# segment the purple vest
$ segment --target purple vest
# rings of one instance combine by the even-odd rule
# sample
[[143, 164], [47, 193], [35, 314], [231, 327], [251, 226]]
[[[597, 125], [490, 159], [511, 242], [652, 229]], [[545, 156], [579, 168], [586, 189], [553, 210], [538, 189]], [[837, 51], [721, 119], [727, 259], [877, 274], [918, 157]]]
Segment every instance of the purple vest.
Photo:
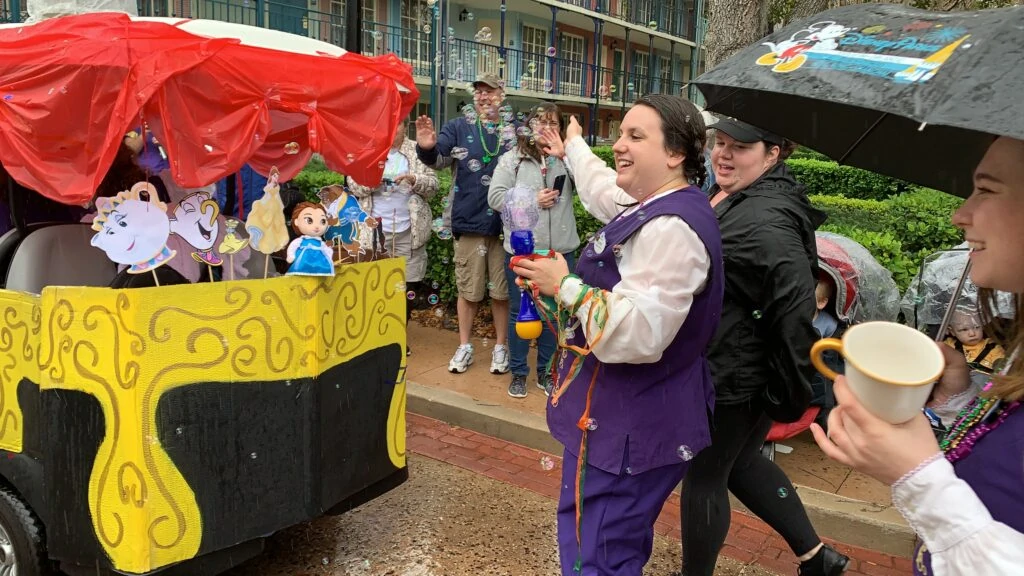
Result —
[[[971, 453], [954, 464], [955, 474], [973, 489], [996, 521], [1003, 523], [1019, 532], [1024, 532], [1024, 500], [1021, 496], [1021, 488], [1024, 484], [1024, 417], [1024, 406], [1018, 408], [999, 426], [980, 439], [975, 445]], [[924, 545], [919, 545], [914, 556], [914, 575], [931, 575], [930, 555]]]
[[[577, 424], [584, 411], [587, 391], [595, 369], [600, 368], [591, 401], [591, 417], [596, 425], [588, 434], [588, 463], [606, 472], [639, 474], [651, 469], [688, 460], [710, 444], [709, 417], [714, 405], [714, 388], [705, 354], [720, 319], [724, 285], [721, 245], [717, 219], [706, 198], [698, 188], [691, 186], [658, 199], [627, 215], [615, 218], [597, 233], [578, 259], [576, 272], [587, 285], [610, 290], [621, 280], [613, 246], [623, 244], [646, 223], [658, 217], [680, 217], [699, 235], [710, 256], [709, 277], [702, 292], [696, 296], [684, 323], [657, 363], [644, 364], [602, 364], [592, 354], [585, 357], [581, 370], [556, 406], [547, 405], [547, 421], [551, 434], [577, 457], [582, 433]], [[560, 382], [567, 376], [572, 359], [564, 349], [556, 359]], [[578, 346], [586, 345], [582, 330], [578, 329], [570, 342]]]

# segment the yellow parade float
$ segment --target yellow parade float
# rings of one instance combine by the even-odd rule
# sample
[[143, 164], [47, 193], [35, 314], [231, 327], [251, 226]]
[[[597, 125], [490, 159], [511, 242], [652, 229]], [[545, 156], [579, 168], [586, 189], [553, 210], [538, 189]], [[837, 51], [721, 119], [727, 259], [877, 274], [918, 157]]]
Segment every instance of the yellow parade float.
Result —
[[[33, 194], [78, 207], [91, 199], [124, 135], [138, 123], [160, 141], [174, 180], [184, 188], [206, 185], [236, 170], [242, 161], [267, 174], [272, 164], [274, 185], [295, 175], [316, 151], [338, 169], [373, 182], [400, 117], [408, 114], [417, 97], [410, 72], [393, 57], [367, 58], [308, 39], [223, 23], [132, 18], [112, 13], [55, 18], [32, 26], [0, 27], [0, 88], [8, 114], [0, 123], [0, 152], [15, 226], [0, 238], [0, 530], [13, 547], [0, 562], [23, 576], [63, 571], [68, 574], [216, 574], [259, 553], [267, 535], [325, 514], [342, 513], [403, 483], [407, 477], [405, 446], [405, 272], [403, 260], [387, 258], [340, 265], [328, 276], [291, 275], [233, 280], [212, 271], [221, 259], [209, 245], [191, 256], [209, 270], [207, 281], [167, 284], [153, 271], [165, 261], [190, 255], [165, 243], [182, 217], [153, 198], [141, 187], [96, 202], [93, 223], [23, 221]], [[103, 99], [78, 94], [89, 120], [104, 112], [108, 133], [76, 140], [74, 127], [64, 129], [75, 149], [46, 137], [48, 125], [17, 106], [35, 72], [18, 61], [36, 58], [90, 58], [92, 62], [71, 62], [67, 90], [92, 89], [95, 97], [116, 69], [123, 97], [101, 111]], [[185, 112], [175, 103], [204, 101], [183, 91], [204, 89], [200, 76], [249, 67], [277, 69], [273, 83], [247, 78], [261, 94], [243, 119], [235, 112], [251, 104], [231, 93], [215, 112], [246, 130], [218, 125], [214, 144], [200, 144], [208, 125], [198, 105]], [[128, 226], [131, 200], [173, 222], [160, 241], [162, 252], [144, 261], [117, 260], [110, 245]], [[135, 51], [157, 41], [168, 59], [107, 63], [96, 59], [126, 41]], [[369, 129], [343, 135], [332, 130], [331, 106], [354, 109], [344, 120]], [[232, 221], [219, 249], [231, 257], [250, 241], [233, 236], [240, 223]], [[52, 107], [50, 122], [68, 122], [52, 93], [33, 100]], [[72, 43], [63, 55], [37, 53], [56, 37]], [[124, 288], [123, 278], [146, 279], [152, 274], [153, 286]], [[147, 74], [163, 74], [159, 89], [144, 88]], [[217, 207], [208, 194], [195, 200], [199, 210]], [[150, 232], [140, 232], [124, 250], [131, 251]], [[186, 68], [177, 63], [184, 55], [196, 55]], [[84, 85], [82, 70], [96, 74]], [[89, 51], [106, 41], [105, 53]], [[281, 256], [267, 252], [267, 264]]]

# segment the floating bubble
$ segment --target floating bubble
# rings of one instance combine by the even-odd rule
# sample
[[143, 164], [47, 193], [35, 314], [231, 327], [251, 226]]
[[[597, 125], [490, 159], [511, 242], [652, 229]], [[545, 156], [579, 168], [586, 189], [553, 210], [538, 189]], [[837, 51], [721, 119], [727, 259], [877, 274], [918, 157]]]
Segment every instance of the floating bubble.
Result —
[[691, 449], [686, 445], [680, 445], [677, 449], [677, 456], [685, 462], [687, 462], [693, 459], [694, 455]]
[[474, 159], [468, 162], [468, 168], [473, 172], [478, 172], [482, 167], [482, 163], [478, 160]]
[[433, 231], [437, 232], [444, 228], [444, 223], [443, 218], [439, 217], [434, 219], [431, 223], [431, 227]]
[[537, 67], [535, 63], [531, 61], [528, 65], [527, 69], [530, 74], [531, 75], [535, 73]]
[[613, 84], [609, 87], [609, 91], [614, 94], [617, 90], [617, 86]]
[[355, 161], [355, 157], [354, 154], [350, 153], [346, 155], [346, 161], [349, 163], [351, 163]]
[[321, 561], [324, 566], [325, 564], [325, 566], [330, 564], [330, 561], [328, 557], [323, 557]]
[[251, 460], [252, 459], [256, 459], [257, 458], [257, 454], [256, 452], [252, 452], [250, 455]]
[[618, 244], [614, 245], [612, 246], [613, 254], [616, 258], [621, 258], [622, 256], [622, 246]]
[[374, 31], [373, 33], [373, 37], [378, 40], [382, 39], [383, 37], [383, 33], [379, 31]]
[[466, 18], [468, 21], [472, 21], [475, 19], [475, 15], [471, 12], [468, 12], [466, 16]]
[[627, 82], [627, 89], [629, 90], [633, 90], [634, 88], [634, 84], [633, 82], [629, 82], [628, 84]]
[[532, 134], [531, 129], [527, 126], [521, 126], [515, 130], [518, 136], [526, 137]]
[[443, 309], [439, 307], [434, 309], [434, 314], [437, 318], [443, 317], [444, 313]]
[[545, 92], [551, 92], [553, 89], [553, 84], [551, 80], [545, 80], [543, 83], [543, 88]]
[[408, 300], [414, 300], [416, 296], [416, 292], [411, 290], [406, 293], [406, 295]]
[[586, 422], [586, 427], [588, 431], [594, 431], [597, 429], [598, 425], [597, 420], [593, 418], [588, 418]]
[[451, 229], [445, 228], [437, 232], [438, 238], [442, 240], [448, 240], [452, 239], [452, 234]]
[[486, 175], [485, 175], [481, 177], [481, 185], [485, 186], [489, 186], [491, 182], [491, 177]]
[[436, 294], [430, 294], [427, 299], [429, 304], [434, 305], [438, 304], [439, 298]]
[[448, 264], [449, 260], [447, 257], [442, 257], [442, 264]]
[[757, 320], [761, 319], [764, 313], [760, 310], [754, 310], [752, 314], [753, 318]]
[[491, 41], [492, 37], [492, 32], [490, 27], [484, 26], [478, 30], [475, 36], [476, 41], [481, 42], [487, 42]]
[[555, 47], [551, 46], [549, 46], [546, 51], [546, 55], [549, 57], [555, 57], [557, 53]]
[[482, 256], [486, 256], [487, 252], [487, 248], [485, 244], [480, 244], [477, 249], [478, 254]]
[[474, 139], [472, 135], [467, 135], [467, 142], [471, 144], [474, 142]]
[[451, 152], [452, 157], [458, 160], [462, 160], [468, 157], [469, 153], [468, 149], [460, 147], [454, 147]]
[[505, 59], [503, 57], [499, 57], [497, 60], [497, 66], [500, 68], [504, 67], [506, 63]]
[[378, 169], [379, 167], [382, 171], [384, 169], [386, 164], [385, 161], [379, 161], [378, 164]]
[[494, 212], [492, 209], [488, 208], [486, 212], [487, 215], [489, 216], [493, 216]]
[[505, 4], [501, 4], [500, 8], [500, 12], [506, 12], [506, 6]]
[[424, 24], [422, 28], [423, 32], [426, 33], [430, 33], [432, 29], [430, 24]]
[[437, 290], [439, 287], [439, 283], [435, 282], [433, 282], [432, 285], [432, 289]]
[[789, 494], [788, 490], [783, 487], [781, 487], [777, 490], [777, 494], [779, 498], [787, 498]]
[[555, 464], [554, 460], [550, 457], [545, 455], [545, 456], [541, 457], [540, 462], [541, 469], [545, 471], [550, 471], [555, 468]]
[[657, 22], [652, 20], [648, 23], [648, 27], [652, 30], [656, 30], [658, 28], [658, 24]]
[[297, 155], [300, 151], [300, 145], [296, 142], [289, 142], [284, 145], [284, 153], [288, 155]]
[[[447, 29], [447, 33], [449, 37], [453, 37], [454, 35], [454, 28], [452, 27], [448, 27]], [[452, 52], [455, 53], [455, 49], [453, 48]]]
[[426, 5], [429, 7], [434, 7], [437, 2], [437, 0], [426, 0]]
[[599, 96], [603, 97], [607, 97], [608, 95], [608, 88], [605, 86], [600, 86], [598, 92]]

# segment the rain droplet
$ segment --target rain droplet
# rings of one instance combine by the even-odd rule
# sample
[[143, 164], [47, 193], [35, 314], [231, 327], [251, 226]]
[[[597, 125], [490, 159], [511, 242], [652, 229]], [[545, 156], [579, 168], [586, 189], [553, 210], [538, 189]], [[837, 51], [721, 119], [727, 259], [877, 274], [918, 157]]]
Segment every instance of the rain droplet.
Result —
[[434, 305], [438, 304], [439, 298], [436, 294], [430, 294], [427, 299], [429, 304]]
[[754, 310], [752, 313], [753, 318], [757, 320], [761, 319], [764, 313], [760, 310]]
[[553, 459], [546, 455], [540, 458], [540, 462], [541, 468], [545, 471], [550, 471], [554, 469], [555, 463]]
[[485, 175], [481, 177], [481, 184], [484, 186], [489, 186], [491, 182], [491, 177], [486, 175]]
[[482, 165], [479, 160], [473, 159], [468, 163], [468, 167], [470, 171], [475, 172], [479, 171], [481, 169]]
[[409, 290], [406, 294], [408, 300], [414, 300], [416, 296], [416, 295], [415, 291], [414, 291]]
[[788, 497], [789, 493], [787, 489], [783, 487], [781, 487], [777, 490], [777, 494], [779, 498], [784, 498]]
[[552, 46], [549, 46], [546, 51], [547, 56], [550, 57], [555, 57], [557, 53], [556, 49]]
[[685, 462], [687, 462], [693, 459], [694, 455], [691, 449], [686, 445], [680, 445], [677, 449], [677, 456]]
[[451, 153], [452, 157], [458, 160], [463, 160], [468, 157], [469, 151], [465, 148], [457, 147], [452, 149]]

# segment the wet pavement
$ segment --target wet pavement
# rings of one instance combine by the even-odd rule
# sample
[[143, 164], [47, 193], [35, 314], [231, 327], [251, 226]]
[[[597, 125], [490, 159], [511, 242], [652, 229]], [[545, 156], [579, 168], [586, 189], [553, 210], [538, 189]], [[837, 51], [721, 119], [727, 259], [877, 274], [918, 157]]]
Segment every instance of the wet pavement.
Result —
[[[411, 479], [399, 488], [344, 515], [324, 518], [288, 529], [269, 538], [266, 553], [223, 575], [228, 576], [550, 576], [558, 575], [557, 550], [555, 538], [555, 502], [533, 492], [412, 453], [409, 462]], [[680, 565], [679, 541], [658, 536], [644, 576], [670, 576]], [[727, 558], [721, 558], [715, 576], [769, 576], [773, 573], [758, 566], [748, 566]]]

